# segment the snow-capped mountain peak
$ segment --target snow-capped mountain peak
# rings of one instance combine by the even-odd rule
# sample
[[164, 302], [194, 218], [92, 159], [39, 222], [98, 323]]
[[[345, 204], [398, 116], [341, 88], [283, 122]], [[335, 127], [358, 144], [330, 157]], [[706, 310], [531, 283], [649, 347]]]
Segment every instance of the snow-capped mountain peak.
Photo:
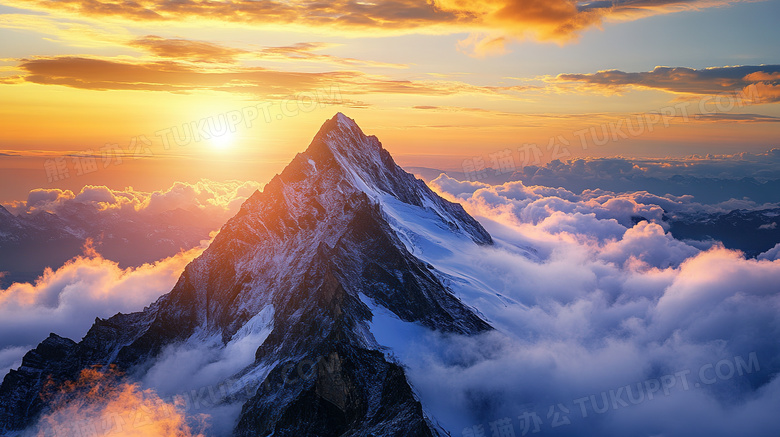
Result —
[[[493, 244], [490, 235], [458, 205], [445, 200], [398, 166], [376, 137], [366, 136], [353, 120], [339, 113], [323, 125], [305, 152], [301, 153], [260, 192], [255, 192], [223, 227], [208, 249], [185, 269], [173, 290], [142, 312], [98, 321], [80, 343], [61, 342], [45, 347], [50, 360], [26, 359], [24, 366], [8, 375], [0, 388], [0, 430], [17, 429], [32, 422], [46, 404], [38, 400], [44, 372], [56, 382], [75, 378], [81, 367], [107, 363], [134, 374], [154, 374], [164, 361], [165, 350], [208, 346], [216, 357], [231, 355], [231, 351], [248, 347], [257, 349], [224, 377], [255, 378], [255, 383], [243, 382], [256, 392], [234, 402], [244, 403], [233, 432], [237, 436], [364, 435], [402, 435], [429, 436], [438, 434], [414, 396], [401, 366], [385, 357], [370, 330], [371, 305], [429, 329], [469, 335], [493, 329], [452, 293], [443, 277], [423, 257], [441, 239], [454, 239], [457, 245]], [[297, 362], [334, 356], [339, 363], [335, 372], [318, 373], [309, 381], [267, 392], [259, 382], [286, 377]]]
[[430, 211], [455, 232], [465, 236], [480, 244], [491, 244], [492, 240], [489, 234], [457, 204], [449, 202], [437, 195], [422, 181], [409, 174], [397, 165], [390, 154], [375, 136], [366, 136], [355, 121], [338, 112], [332, 119], [325, 122], [305, 152], [297, 156], [281, 175], [281, 180], [294, 181], [304, 177], [314, 183], [320, 182], [343, 192], [363, 192], [374, 202], [379, 204], [387, 215], [398, 216], [398, 212], [392, 207], [398, 201]]

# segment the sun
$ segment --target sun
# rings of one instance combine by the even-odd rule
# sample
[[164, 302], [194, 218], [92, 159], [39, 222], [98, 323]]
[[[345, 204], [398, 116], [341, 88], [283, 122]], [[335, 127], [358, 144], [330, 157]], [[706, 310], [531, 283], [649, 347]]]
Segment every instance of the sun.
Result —
[[233, 134], [230, 132], [226, 132], [220, 135], [214, 135], [210, 140], [212, 147], [217, 150], [223, 151], [229, 149], [233, 144], [235, 139]]

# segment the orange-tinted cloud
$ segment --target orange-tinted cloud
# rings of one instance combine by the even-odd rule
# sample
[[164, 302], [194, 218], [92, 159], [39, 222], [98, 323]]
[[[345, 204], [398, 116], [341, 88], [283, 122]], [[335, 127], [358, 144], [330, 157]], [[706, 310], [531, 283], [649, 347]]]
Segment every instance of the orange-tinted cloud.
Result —
[[361, 74], [354, 72], [334, 72], [312, 73], [284, 72], [255, 67], [240, 68], [229, 70], [204, 68], [173, 61], [133, 62], [106, 59], [69, 56], [47, 57], [22, 60], [19, 68], [27, 73], [23, 78], [28, 82], [40, 84], [54, 84], [93, 90], [142, 90], [165, 91], [189, 91], [203, 89], [253, 93], [267, 95], [290, 95], [301, 90], [312, 89], [331, 85], [334, 81], [351, 79]]
[[397, 64], [341, 57], [315, 53], [313, 52], [329, 47], [330, 44], [313, 42], [315, 43], [299, 43], [287, 46], [271, 47], [266, 47], [250, 53], [255, 58], [266, 60], [289, 60], [323, 62], [340, 65], [353, 66], [384, 67], [387, 68], [408, 68], [407, 64]]
[[202, 19], [257, 25], [288, 25], [323, 28], [338, 33], [398, 33], [421, 32], [451, 33], [472, 32], [477, 35], [486, 34], [473, 40], [475, 50], [500, 51], [500, 46], [510, 40], [531, 37], [540, 40], [566, 41], [576, 37], [583, 29], [599, 25], [604, 21], [625, 21], [652, 15], [727, 5], [741, 0], [624, 0], [581, 2], [574, 0], [440, 0], [435, 2], [422, 0], [380, 0], [373, 2], [342, 0], [330, 2], [313, 2], [305, 0], [281, 1], [266, 1], [236, 0], [215, 2], [210, 0], [166, 1], [141, 0], [129, 2], [114, 0], [13, 0], [12, 5], [23, 8], [64, 11], [84, 16], [101, 17], [116, 17], [137, 21], [172, 21]]
[[683, 67], [657, 67], [648, 72], [625, 72], [618, 70], [608, 70], [590, 74], [562, 74], [557, 76], [553, 82], [559, 85], [576, 84], [587, 89], [609, 93], [632, 88], [657, 89], [674, 93], [704, 95], [714, 95], [726, 92], [739, 92], [751, 96], [753, 103], [768, 103], [780, 101], [780, 65], [763, 65], [761, 66], [733, 66], [698, 69]]
[[[120, 437], [139, 437], [152, 435], [162, 437], [178, 437], [203, 436], [200, 431], [193, 430], [183, 412], [183, 406], [175, 402], [165, 402], [153, 391], [148, 389], [144, 390], [138, 384], [122, 380], [122, 375], [111, 369], [105, 371], [96, 368], [83, 370], [78, 380], [66, 382], [51, 394], [53, 403], [52, 410], [45, 414], [34, 428], [34, 436], [63, 435], [114, 435]], [[199, 416], [193, 421], [198, 422], [200, 428], [204, 428], [206, 416]]]
[[366, 3], [351, 1], [320, 2], [298, 1], [270, 1], [258, 2], [246, 0], [219, 2], [204, 0], [177, 1], [169, 0], [163, 1], [143, 0], [130, 2], [107, 0], [61, 0], [56, 2], [35, 0], [19, 0], [13, 3], [20, 7], [33, 7], [60, 10], [86, 16], [104, 17], [108, 16], [147, 21], [162, 21], [199, 18], [214, 19], [230, 22], [254, 24], [296, 24], [342, 28], [413, 28], [457, 19], [456, 14], [441, 9], [431, 2], [412, 0], [387, 0], [374, 3]]
[[751, 73], [745, 76], [744, 79], [745, 80], [753, 82], [768, 81], [776, 81], [780, 80], [780, 72], [771, 72], [771, 73], [763, 71], [756, 71], [758, 72]]
[[210, 90], [252, 94], [270, 98], [282, 98], [302, 91], [338, 86], [342, 94], [410, 94], [440, 96], [459, 94], [477, 94], [510, 95], [530, 88], [525, 86], [481, 86], [455, 81], [428, 81], [394, 80], [382, 76], [347, 70], [324, 72], [296, 72], [275, 70], [258, 67], [235, 67], [228, 69], [169, 60], [132, 62], [123, 60], [69, 56], [54, 56], [21, 60], [18, 68], [25, 73], [23, 77], [25, 81], [40, 84], [59, 85], [92, 90], [140, 90], [182, 92], [198, 90]]
[[234, 64], [243, 59], [251, 59], [277, 61], [306, 61], [339, 65], [396, 68], [407, 68], [406, 64], [396, 64], [340, 57], [317, 53], [317, 51], [331, 47], [331, 44], [312, 42], [298, 43], [286, 46], [266, 47], [255, 49], [240, 49], [209, 42], [175, 38], [164, 38], [153, 34], [127, 42], [129, 46], [147, 51], [160, 58], [174, 59], [193, 62]]
[[703, 122], [724, 123], [722, 122], [737, 123], [776, 123], [780, 122], [780, 117], [759, 114], [745, 113], [711, 113], [707, 114], [699, 114], [695, 120]]
[[179, 58], [197, 62], [222, 63], [235, 63], [238, 56], [247, 53], [244, 50], [226, 47], [220, 45], [202, 41], [195, 41], [183, 39], [170, 39], [152, 35], [147, 36], [131, 41], [129, 45], [148, 51], [159, 57], [168, 58]]
[[506, 0], [493, 3], [495, 7], [491, 9], [486, 18], [487, 22], [496, 24], [507, 30], [511, 34], [522, 36], [530, 33], [538, 39], [564, 41], [575, 37], [577, 33], [588, 27], [600, 24], [603, 13], [606, 9], [591, 9], [583, 10], [578, 7], [578, 2], [566, 0], [549, 1], [545, 0]]

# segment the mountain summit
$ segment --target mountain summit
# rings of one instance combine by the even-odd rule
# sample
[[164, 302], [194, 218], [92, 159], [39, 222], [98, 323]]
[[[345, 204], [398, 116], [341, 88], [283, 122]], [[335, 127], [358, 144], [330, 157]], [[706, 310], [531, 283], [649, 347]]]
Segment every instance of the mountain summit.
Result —
[[[385, 354], [369, 330], [373, 307], [383, 307], [400, 319], [439, 331], [469, 335], [493, 329], [449, 291], [445, 275], [417, 256], [433, 248], [425, 237], [428, 228], [480, 245], [493, 244], [490, 235], [458, 205], [442, 199], [419, 180], [402, 170], [374, 136], [365, 136], [355, 122], [340, 113], [325, 122], [305, 152], [298, 154], [284, 170], [245, 202], [238, 214], [228, 221], [206, 251], [186, 267], [172, 291], [141, 312], [97, 321], [80, 343], [53, 335], [25, 356], [21, 368], [8, 374], [0, 387], [0, 432], [28, 428], [49, 407], [40, 395], [47, 377], [56, 383], [76, 379], [82, 368], [110, 364], [141, 380], [175, 348], [207, 343], [224, 352], [248, 345], [255, 351], [251, 359], [224, 376], [243, 388], [242, 395], [228, 400], [242, 405], [231, 432], [237, 436], [429, 436], [441, 434], [417, 400], [401, 366]], [[323, 363], [328, 366], [312, 366], [307, 378], [297, 378], [297, 384], [272, 384], [293, 379], [301, 363]]]
[[297, 171], [299, 175], [315, 179], [313, 182], [332, 182], [333, 180], [317, 181], [317, 174], [322, 172], [328, 175], [340, 177], [338, 183], [342, 187], [348, 186], [350, 191], [361, 191], [385, 207], [391, 207], [384, 200], [396, 200], [406, 204], [432, 210], [455, 231], [466, 234], [479, 244], [492, 244], [492, 239], [482, 226], [467, 214], [460, 205], [449, 202], [432, 192], [423, 181], [419, 180], [399, 167], [375, 136], [366, 136], [354, 121], [341, 113], [337, 113], [333, 118], [325, 122], [306, 151], [295, 158], [281, 175], [282, 179], [291, 182], [296, 178], [292, 175]]

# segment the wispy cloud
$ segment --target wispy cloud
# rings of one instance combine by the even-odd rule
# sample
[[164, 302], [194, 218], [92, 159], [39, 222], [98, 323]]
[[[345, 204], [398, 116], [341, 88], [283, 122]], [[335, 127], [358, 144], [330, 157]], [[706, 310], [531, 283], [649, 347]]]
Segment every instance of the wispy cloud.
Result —
[[714, 122], [751, 123], [775, 123], [780, 122], [780, 117], [759, 114], [745, 113], [714, 113], [710, 114], [701, 114], [695, 119], [704, 122]]
[[164, 38], [153, 35], [149, 35], [144, 37], [130, 41], [129, 45], [145, 50], [159, 57], [166, 58], [172, 58], [188, 60], [194, 62], [221, 63], [236, 63], [238, 57], [247, 53], [247, 51], [239, 49], [227, 47], [218, 44], [202, 41], [196, 41], [184, 39], [170, 38]]
[[755, 93], [757, 102], [770, 103], [780, 101], [780, 65], [763, 65], [757, 66], [743, 65], [696, 69], [685, 67], [657, 67], [647, 72], [626, 72], [618, 70], [608, 70], [585, 74], [559, 74], [552, 82], [559, 85], [575, 84], [580, 89], [590, 90], [609, 94], [630, 89], [656, 89], [674, 93], [700, 95], [716, 95], [720, 93], [744, 90]]
[[[210, 90], [259, 95], [269, 98], [282, 98], [299, 92], [338, 85], [342, 94], [374, 94], [378, 93], [441, 96], [460, 94], [485, 94], [499, 96], [513, 96], [530, 88], [525, 86], [480, 86], [458, 81], [428, 80], [402, 80], [350, 70], [315, 72], [284, 71], [257, 67], [239, 67], [223, 68], [218, 65], [196, 64], [171, 59], [154, 61], [75, 56], [56, 56], [21, 59], [18, 68], [24, 73], [22, 77], [24, 81], [38, 84], [57, 85], [93, 90], [137, 90], [183, 92], [198, 90]], [[155, 40], [149, 44], [159, 50], [173, 55], [186, 52], [191, 56], [198, 51], [196, 58], [216, 51], [231, 60], [232, 51], [224, 52], [212, 45], [182, 46], [155, 45]], [[286, 53], [288, 57], [294, 51], [308, 53], [310, 48], [274, 48], [273, 52]]]
[[244, 49], [229, 47], [216, 43], [178, 38], [166, 38], [154, 35], [150, 35], [132, 40], [126, 44], [147, 51], [160, 58], [167, 58], [195, 62], [235, 64], [242, 60], [260, 60], [282, 62], [288, 61], [299, 62], [310, 62], [346, 66], [380, 67], [387, 68], [407, 68], [406, 64], [397, 64], [341, 57], [318, 53], [318, 52], [336, 45], [318, 42], [305, 42], [284, 46], [248, 48]]
[[423, 2], [412, 0], [384, 0], [373, 2], [343, 1], [320, 3], [300, 0], [259, 2], [244, 0], [221, 2], [195, 0], [186, 2], [145, 0], [132, 2], [122, 2], [110, 0], [71, 0], [54, 2], [38, 0], [12, 0], [11, 5], [21, 8], [55, 11], [94, 17], [112, 17], [135, 21], [156, 22], [201, 19], [253, 25], [286, 25], [304, 28], [318, 28], [342, 34], [446, 33], [473, 32], [465, 45], [480, 53], [503, 53], [506, 42], [531, 37], [539, 40], [566, 41], [575, 38], [582, 30], [600, 25], [605, 21], [628, 21], [652, 15], [724, 6], [739, 2], [739, 0], [649, 0], [580, 2], [572, 0], [444, 0], [436, 2]]

